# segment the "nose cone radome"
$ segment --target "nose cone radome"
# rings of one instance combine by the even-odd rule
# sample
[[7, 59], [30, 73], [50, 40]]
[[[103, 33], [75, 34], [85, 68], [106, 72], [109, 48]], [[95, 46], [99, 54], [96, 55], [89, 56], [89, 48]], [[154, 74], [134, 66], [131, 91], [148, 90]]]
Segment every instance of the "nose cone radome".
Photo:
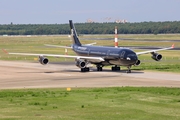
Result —
[[133, 61], [137, 61], [138, 59], [138, 58], [135, 52], [131, 51], [132, 52], [127, 53], [126, 58], [128, 60]]
[[127, 50], [122, 50], [120, 53], [120, 60], [122, 64], [127, 66], [132, 65], [134, 65], [138, 59], [138, 58], [135, 52], [129, 49], [125, 49]]

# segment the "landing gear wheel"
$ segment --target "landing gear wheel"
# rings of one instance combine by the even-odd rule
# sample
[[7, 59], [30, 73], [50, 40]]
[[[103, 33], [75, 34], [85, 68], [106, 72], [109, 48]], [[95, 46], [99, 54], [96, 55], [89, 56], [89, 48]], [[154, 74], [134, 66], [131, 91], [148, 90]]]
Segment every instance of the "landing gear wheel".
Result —
[[102, 67], [97, 67], [97, 71], [102, 71]]
[[114, 71], [115, 71], [115, 67], [112, 67], [111, 70]]
[[127, 73], [131, 73], [131, 68], [130, 70], [131, 66], [130, 66], [126, 68], [128, 68], [129, 69], [125, 72]]
[[87, 67], [83, 68], [81, 68], [81, 72], [89, 72], [90, 69]]
[[90, 69], [87, 67], [86, 66], [85, 71], [89, 72]]
[[116, 66], [114, 66], [110, 69], [112, 69], [112, 71], [120, 71], [120, 67]]
[[101, 65], [97, 65], [97, 71], [102, 71], [103, 70]]
[[126, 73], [131, 73], [131, 70], [127, 70]]
[[85, 72], [85, 69], [83, 68], [81, 68], [81, 72]]

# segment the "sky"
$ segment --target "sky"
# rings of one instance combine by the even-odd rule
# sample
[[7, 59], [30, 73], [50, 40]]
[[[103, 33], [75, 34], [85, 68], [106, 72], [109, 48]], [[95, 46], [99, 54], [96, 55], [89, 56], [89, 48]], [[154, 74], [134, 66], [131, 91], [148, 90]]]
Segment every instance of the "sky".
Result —
[[0, 0], [0, 24], [10, 24], [11, 22], [14, 24], [61, 24], [68, 23], [70, 19], [77, 23], [83, 23], [90, 19], [96, 22], [113, 22], [118, 19], [122, 20], [123, 18], [129, 22], [133, 22], [156, 21], [154, 22], [161, 21], [180, 21], [180, 0]]

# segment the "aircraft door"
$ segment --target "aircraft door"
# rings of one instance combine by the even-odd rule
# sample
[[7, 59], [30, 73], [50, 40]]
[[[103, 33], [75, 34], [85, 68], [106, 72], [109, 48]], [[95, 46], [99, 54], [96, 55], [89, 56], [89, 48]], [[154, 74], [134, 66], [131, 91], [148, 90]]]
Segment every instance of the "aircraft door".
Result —
[[106, 55], [108, 58], [110, 54], [110, 50], [108, 50]]
[[90, 54], [90, 48], [88, 51], [88, 57]]
[[124, 59], [125, 55], [125, 51], [122, 51], [120, 54], [120, 59]]

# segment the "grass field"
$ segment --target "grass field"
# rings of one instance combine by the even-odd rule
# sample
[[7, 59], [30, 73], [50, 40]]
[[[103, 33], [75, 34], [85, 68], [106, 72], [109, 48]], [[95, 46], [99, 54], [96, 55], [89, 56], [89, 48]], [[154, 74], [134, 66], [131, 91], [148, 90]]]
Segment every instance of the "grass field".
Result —
[[67, 120], [84, 120], [88, 119], [93, 120], [115, 120], [119, 119], [128, 120], [154, 120], [152, 119], [161, 120], [180, 120], [180, 88], [159, 88], [119, 87], [114, 88], [72, 88], [71, 91], [66, 91], [66, 89], [30, 89], [8, 90], [0, 90], [0, 119], [7, 120], [60, 120], [58, 119]]
[[[60, 36], [9, 36], [5, 37], [1, 36], [0, 39], [0, 48], [3, 48], [10, 52], [15, 52], [36, 53], [42, 53], [61, 54], [65, 54], [65, 50], [61, 48], [55, 48], [45, 47], [44, 44], [64, 45], [64, 46], [73, 44], [68, 36], [69, 35], [62, 35]], [[166, 71], [175, 72], [180, 72], [180, 51], [172, 50], [170, 51], [166, 51], [158, 52], [163, 55], [164, 59], [162, 61], [158, 62], [155, 61], [151, 59], [151, 55], [149, 54], [139, 56], [139, 58], [142, 62], [142, 64], [141, 65], [137, 67], [133, 67], [133, 69], [150, 70]], [[153, 41], [156, 40], [180, 40], [180, 35], [178, 34], [172, 34], [170, 35], [119, 35], [119, 38], [130, 39], [134, 38], [133, 39], [132, 41], [123, 40], [119, 41], [119, 46], [123, 45], [124, 46], [145, 46], [164, 47], [168, 47], [172, 45], [174, 43], [176, 47], [180, 47], [180, 42], [176, 41], [169, 42], [165, 42]], [[86, 44], [95, 42], [98, 44], [96, 45], [105, 46], [114, 46], [114, 35], [82, 35], [81, 34], [80, 39], [83, 44]], [[3, 60], [15, 60], [32, 61], [36, 61], [37, 63], [37, 57], [28, 56], [24, 56], [10, 55], [4, 54], [1, 50], [0, 55], [0, 59]], [[58, 58], [51, 58], [50, 56], [50, 62], [72, 61], [74, 60], [72, 59]], [[72, 50], [68, 50], [68, 54], [70, 55], [74, 55], [74, 53]], [[96, 40], [99, 39], [107, 39], [105, 38], [110, 38], [110, 40]], [[143, 41], [144, 40], [151, 40], [149, 41]], [[134, 50], [137, 51], [143, 51], [141, 50]]]

